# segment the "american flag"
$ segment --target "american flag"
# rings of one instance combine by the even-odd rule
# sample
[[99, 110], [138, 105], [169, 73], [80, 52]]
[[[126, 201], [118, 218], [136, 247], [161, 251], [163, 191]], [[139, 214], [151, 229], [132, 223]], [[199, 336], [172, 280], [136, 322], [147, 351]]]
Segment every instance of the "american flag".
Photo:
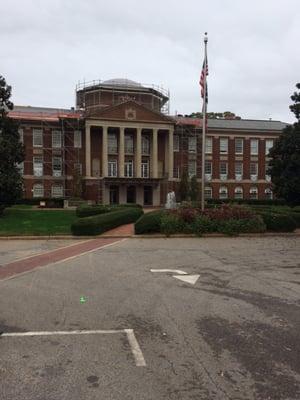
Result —
[[208, 101], [208, 92], [207, 87], [206, 76], [208, 76], [208, 67], [207, 58], [205, 55], [205, 60], [204, 60], [199, 82], [201, 89], [201, 97], [204, 98], [204, 85], [206, 89], [206, 104]]

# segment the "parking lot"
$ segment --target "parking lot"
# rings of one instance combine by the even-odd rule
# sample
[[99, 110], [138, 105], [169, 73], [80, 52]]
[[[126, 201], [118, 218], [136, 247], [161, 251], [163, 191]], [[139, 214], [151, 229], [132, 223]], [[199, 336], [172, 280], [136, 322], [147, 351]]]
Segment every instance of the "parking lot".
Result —
[[[130, 239], [115, 242], [108, 247], [101, 248], [0, 281], [0, 398], [7, 400], [135, 399], [175, 399], [296, 400], [300, 397], [300, 237], [261, 237], [255, 238]], [[0, 266], [20, 258], [19, 245], [26, 256], [68, 245], [75, 242], [56, 242], [14, 241], [0, 241]]]

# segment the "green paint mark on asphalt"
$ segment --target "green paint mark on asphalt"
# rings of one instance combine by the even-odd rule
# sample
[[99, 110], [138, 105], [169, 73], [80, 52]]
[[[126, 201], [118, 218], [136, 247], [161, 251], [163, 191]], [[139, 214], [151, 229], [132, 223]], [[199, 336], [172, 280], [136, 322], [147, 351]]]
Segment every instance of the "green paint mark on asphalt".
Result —
[[86, 302], [86, 298], [83, 296], [81, 296], [80, 299], [80, 303], [82, 304]]

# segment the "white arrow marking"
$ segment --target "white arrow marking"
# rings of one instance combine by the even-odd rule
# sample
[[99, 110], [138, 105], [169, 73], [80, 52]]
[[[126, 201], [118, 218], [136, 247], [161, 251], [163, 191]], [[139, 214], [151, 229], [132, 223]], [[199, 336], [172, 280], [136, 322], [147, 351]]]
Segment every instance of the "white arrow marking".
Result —
[[180, 276], [173, 275], [173, 277], [187, 283], [189, 283], [193, 285], [196, 283], [200, 276], [201, 275], [196, 275], [182, 276], [178, 275]]
[[181, 270], [164, 269], [150, 269], [150, 272], [156, 273], [157, 272], [162, 272], [160, 273], [167, 272], [171, 273], [175, 274], [173, 273], [180, 275], [187, 275], [187, 273]]

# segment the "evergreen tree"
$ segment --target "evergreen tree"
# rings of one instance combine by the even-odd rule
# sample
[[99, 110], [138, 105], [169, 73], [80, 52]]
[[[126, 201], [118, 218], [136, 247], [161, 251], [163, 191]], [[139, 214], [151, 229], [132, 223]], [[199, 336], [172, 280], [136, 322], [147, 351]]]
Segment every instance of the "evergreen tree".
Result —
[[[290, 106], [291, 111], [296, 115], [297, 122], [292, 125], [287, 126], [282, 132], [279, 138], [275, 143], [273, 148], [270, 151], [270, 157], [272, 158], [269, 164], [270, 167], [268, 172], [271, 176], [272, 182], [274, 186], [274, 192], [278, 197], [283, 198], [289, 203], [294, 204], [300, 204], [300, 120], [300, 92], [295, 92], [290, 98], [294, 101], [294, 104]], [[295, 86], [300, 90], [300, 82]]]
[[189, 192], [189, 180], [187, 171], [184, 170], [181, 175], [181, 177], [179, 185], [179, 192], [180, 200], [183, 201], [187, 200]]
[[194, 174], [194, 176], [192, 176], [190, 183], [190, 197], [191, 201], [196, 201], [198, 200], [199, 190], [199, 186], [197, 180], [197, 178]]
[[18, 129], [18, 124], [8, 116], [8, 112], [13, 109], [13, 104], [10, 100], [11, 94], [11, 87], [7, 85], [5, 79], [0, 74], [0, 216], [4, 209], [4, 208], [14, 203], [22, 194], [23, 181], [18, 168], [18, 164], [24, 160], [24, 151], [22, 143], [21, 145]]

